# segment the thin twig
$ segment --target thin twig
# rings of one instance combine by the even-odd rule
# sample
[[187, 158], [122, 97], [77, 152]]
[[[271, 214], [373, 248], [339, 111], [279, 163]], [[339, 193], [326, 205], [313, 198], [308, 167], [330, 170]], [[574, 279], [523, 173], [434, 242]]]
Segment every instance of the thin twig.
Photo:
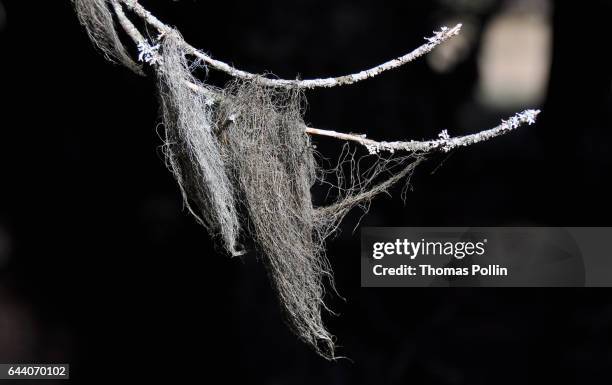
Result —
[[146, 38], [145, 38], [135, 26], [127, 17], [124, 12], [118, 0], [110, 0], [118, 20], [125, 33], [133, 40], [136, 45], [140, 45], [147, 42]]
[[[238, 69], [222, 61], [217, 60], [184, 42], [185, 51], [197, 57], [211, 67], [226, 73], [233, 77], [245, 80], [251, 80], [255, 79], [265, 86], [286, 88], [295, 87], [310, 89], [315, 88], [328, 88], [356, 83], [376, 76], [386, 71], [400, 67], [430, 52], [437, 46], [456, 35], [460, 32], [462, 25], [458, 24], [452, 28], [443, 27], [432, 36], [426, 39], [427, 43], [407, 54], [369, 69], [353, 74], [336, 77], [300, 80], [274, 79], [264, 77]], [[146, 22], [158, 30], [159, 34], [165, 34], [174, 30], [162, 22], [135, 0], [121, 0], [127, 7]]]
[[412, 153], [424, 153], [436, 151], [448, 152], [453, 149], [467, 146], [482, 142], [507, 133], [516, 129], [525, 124], [530, 125], [534, 123], [541, 110], [526, 110], [514, 116], [507, 120], [503, 120], [501, 124], [494, 128], [469, 135], [454, 137], [450, 137], [445, 133], [440, 135], [439, 139], [424, 141], [396, 141], [392, 142], [371, 140], [366, 138], [367, 135], [349, 134], [332, 131], [306, 127], [305, 132], [312, 135], [318, 135], [330, 137], [343, 140], [356, 142], [366, 147], [370, 153], [389, 152], [402, 151]]

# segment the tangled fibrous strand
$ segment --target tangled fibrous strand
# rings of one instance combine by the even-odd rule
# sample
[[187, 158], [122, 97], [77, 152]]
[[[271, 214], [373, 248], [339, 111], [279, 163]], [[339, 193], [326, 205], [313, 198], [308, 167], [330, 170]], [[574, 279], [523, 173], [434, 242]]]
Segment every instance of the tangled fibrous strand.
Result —
[[316, 179], [316, 165], [310, 140], [302, 131], [301, 93], [297, 90], [277, 90], [272, 92], [255, 82], [237, 81], [226, 88], [217, 116], [226, 162], [232, 173], [234, 182], [239, 191], [249, 225], [248, 230], [265, 262], [289, 323], [298, 336], [326, 357], [334, 357], [334, 345], [332, 337], [324, 327], [321, 316], [324, 292], [323, 278], [327, 277], [331, 283], [331, 273], [320, 239], [316, 239], [315, 216], [310, 190]]
[[[244, 215], [248, 222], [248, 232], [265, 261], [271, 278], [289, 323], [300, 338], [312, 346], [324, 357], [334, 358], [334, 340], [322, 323], [322, 309], [326, 308], [324, 299], [326, 280], [333, 289], [333, 277], [325, 253], [324, 240], [336, 230], [337, 225], [350, 209], [356, 206], [366, 207], [376, 195], [384, 192], [412, 172], [420, 157], [408, 156], [391, 159], [377, 158], [373, 166], [363, 172], [359, 172], [354, 152], [345, 152], [336, 169], [338, 195], [335, 204], [315, 209], [310, 190], [317, 180], [324, 180], [324, 174], [331, 172], [318, 168], [310, 138], [303, 131], [303, 93], [297, 88], [271, 90], [256, 81], [237, 80], [226, 87], [216, 114], [216, 126], [227, 166], [238, 191]], [[345, 171], [350, 177], [344, 181]]]
[[[351, 209], [360, 208], [366, 213], [372, 199], [401, 181], [407, 183], [416, 166], [431, 152], [443, 152], [485, 141], [507, 133], [525, 124], [533, 124], [539, 111], [527, 110], [501, 122], [497, 127], [470, 135], [452, 137], [444, 130], [436, 139], [425, 141], [376, 141], [359, 134], [351, 134], [309, 127], [304, 121], [305, 89], [356, 84], [413, 61], [459, 33], [461, 25], [451, 28], [444, 27], [412, 52], [356, 74], [328, 78], [301, 80], [276, 79], [246, 72], [215, 59], [186, 43], [177, 31], [161, 22], [135, 0], [72, 0], [79, 18], [91, 38], [109, 60], [122, 63], [138, 73], [142, 70], [129, 56], [120, 39], [115, 23], [132, 39], [138, 49], [138, 60], [151, 65], [157, 75], [165, 135], [164, 149], [168, 166], [177, 181], [187, 209], [215, 238], [219, 239], [228, 253], [235, 256], [244, 253], [243, 242], [252, 244], [264, 261], [288, 323], [297, 336], [327, 359], [336, 359], [334, 338], [325, 328], [322, 317], [326, 287], [334, 289], [333, 277], [325, 252], [324, 243]], [[346, 141], [336, 168], [326, 170], [319, 166], [311, 139], [314, 135]], [[197, 79], [194, 73], [212, 69], [225, 72], [234, 79], [222, 89], [213, 87]], [[315, 207], [310, 190], [317, 182], [330, 185], [331, 205]], [[145, 37], [124, 12], [124, 8], [159, 32], [156, 38]], [[358, 144], [368, 151], [361, 157], [348, 143]]]
[[78, 18], [80, 22], [86, 30], [90, 38], [105, 56], [110, 61], [120, 63], [138, 74], [142, 74], [142, 70], [138, 64], [132, 60], [126, 49], [120, 39], [114, 24], [113, 15], [107, 3], [107, 0], [72, 0]]
[[[163, 60], [159, 65], [159, 92], [162, 108], [162, 116], [165, 129], [165, 151], [167, 162], [179, 185], [187, 208], [212, 235], [219, 235], [224, 242], [226, 250], [233, 256], [244, 254], [238, 243], [240, 225], [236, 209], [235, 195], [233, 186], [230, 182], [218, 139], [215, 134], [212, 120], [213, 102], [201, 93], [195, 92], [188, 87], [188, 83], [199, 83], [192, 75], [184, 53], [177, 44], [181, 37], [175, 33], [165, 38], [163, 46]], [[202, 88], [207, 86], [199, 84]]]
[[374, 155], [358, 156], [356, 150], [345, 144], [335, 167], [320, 172], [319, 180], [321, 184], [329, 186], [328, 195], [336, 195], [334, 203], [316, 208], [317, 229], [322, 233], [321, 238], [325, 239], [335, 233], [340, 223], [353, 208], [360, 208], [364, 214], [368, 211], [372, 200], [379, 194], [387, 193], [390, 188], [401, 181], [405, 181], [402, 193], [403, 198], [408, 187], [410, 178], [416, 167], [425, 159], [426, 155], [413, 153], [408, 155], [384, 157], [380, 155]]

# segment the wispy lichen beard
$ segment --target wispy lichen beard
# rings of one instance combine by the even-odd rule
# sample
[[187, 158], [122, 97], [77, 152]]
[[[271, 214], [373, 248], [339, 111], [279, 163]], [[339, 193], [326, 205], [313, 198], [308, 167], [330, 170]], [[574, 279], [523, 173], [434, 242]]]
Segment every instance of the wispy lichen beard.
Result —
[[241, 235], [253, 240], [264, 260], [288, 321], [298, 336], [327, 358], [334, 358], [334, 346], [331, 335], [325, 330], [321, 317], [324, 291], [323, 278], [331, 275], [315, 225], [315, 210], [312, 203], [310, 189], [316, 178], [315, 160], [308, 136], [304, 133], [301, 108], [303, 100], [301, 93], [295, 90], [273, 90], [261, 87], [256, 81], [231, 83], [215, 101], [192, 89], [194, 84], [202, 90], [212, 89], [192, 76], [192, 67], [179, 47], [180, 36], [165, 36], [162, 49], [163, 59], [160, 65], [160, 91], [166, 138], [166, 153], [169, 167], [177, 179], [188, 208], [213, 235], [221, 238], [228, 252], [236, 256], [242, 252], [238, 240]]
[[[335, 358], [333, 336], [325, 329], [322, 318], [326, 282], [333, 288], [333, 278], [324, 249], [324, 241], [351, 208], [360, 205], [366, 207], [369, 200], [409, 174], [418, 162], [418, 157], [408, 156], [389, 160], [377, 158], [376, 165], [363, 175], [353, 175], [355, 163], [351, 155], [346, 161], [350, 167], [351, 178], [348, 186], [338, 186], [338, 200], [332, 205], [320, 208], [313, 207], [311, 189], [317, 178], [317, 168], [309, 136], [305, 134], [302, 108], [305, 102], [301, 90], [294, 88], [275, 89], [261, 85], [256, 78], [250, 81], [234, 81], [220, 91], [200, 81], [192, 74], [199, 65], [188, 61], [181, 47], [182, 39], [177, 32], [164, 36], [158, 72], [165, 134], [165, 151], [169, 167], [177, 180], [188, 209], [208, 230], [211, 235], [220, 239], [230, 255], [243, 254], [240, 238], [251, 241], [264, 260], [288, 322], [297, 335], [325, 358]], [[392, 175], [378, 185], [376, 181], [378, 176], [388, 172]]]
[[205, 90], [206, 86], [198, 81], [192, 74], [184, 53], [179, 47], [180, 37], [177, 33], [166, 37], [163, 48], [163, 59], [160, 64], [159, 79], [159, 88], [165, 132], [165, 152], [168, 165], [179, 185], [187, 208], [208, 230], [210, 234], [221, 239], [227, 251], [232, 255], [239, 255], [243, 253], [238, 243], [240, 227], [236, 204], [234, 187], [229, 177], [222, 155], [213, 120], [213, 101], [205, 95], [190, 88], [189, 84], [196, 85]]
[[331, 283], [331, 271], [315, 226], [315, 213], [310, 190], [316, 179], [316, 165], [309, 137], [305, 135], [301, 109], [303, 100], [301, 93], [296, 90], [272, 90], [260, 86], [254, 82], [237, 82], [226, 88], [217, 118], [217, 124], [226, 164], [237, 188], [248, 219], [248, 230], [265, 260], [268, 271], [289, 323], [300, 338], [317, 349], [322, 355], [334, 357], [334, 344], [321, 319], [324, 291], [323, 278], [328, 277]]
[[138, 74], [142, 74], [140, 67], [130, 57], [126, 49], [123, 45], [115, 28], [113, 16], [109, 9], [107, 0], [72, 0], [78, 18], [80, 22], [85, 28], [90, 38], [101, 51], [107, 59], [114, 62], [121, 63]]

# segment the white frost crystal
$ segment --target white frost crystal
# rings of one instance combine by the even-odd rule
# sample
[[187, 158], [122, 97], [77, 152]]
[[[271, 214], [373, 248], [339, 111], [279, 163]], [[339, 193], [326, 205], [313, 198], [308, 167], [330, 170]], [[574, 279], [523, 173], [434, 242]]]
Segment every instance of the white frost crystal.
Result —
[[535, 123], [538, 115], [541, 111], [537, 110], [530, 109], [519, 113], [509, 119], [502, 122], [502, 125], [506, 127], [503, 127], [508, 130], [512, 130], [518, 128], [521, 124], [525, 124], [531, 125]]
[[146, 42], [140, 42], [137, 46], [139, 54], [138, 57], [138, 61], [147, 63], [152, 65], [155, 64], [159, 64], [160, 58], [158, 53], [160, 46], [159, 44], [151, 45]]

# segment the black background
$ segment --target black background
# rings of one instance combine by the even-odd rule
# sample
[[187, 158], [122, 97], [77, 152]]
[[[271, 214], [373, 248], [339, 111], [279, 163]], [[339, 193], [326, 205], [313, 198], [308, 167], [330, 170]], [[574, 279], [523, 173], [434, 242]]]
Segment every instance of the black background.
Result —
[[[1, 135], [0, 233], [6, 257], [0, 261], [0, 362], [69, 362], [73, 382], [98, 383], [122, 377], [132, 384], [162, 379], [176, 383], [185, 378], [204, 383], [271, 384], [426, 384], [605, 383], [611, 361], [612, 302], [609, 289], [361, 289], [359, 283], [359, 233], [352, 233], [356, 217], [349, 217], [340, 236], [328, 244], [339, 290], [346, 300], [328, 299], [340, 317], [328, 316], [326, 322], [351, 361], [326, 362], [297, 340], [285, 326], [264, 270], [254, 254], [232, 260], [217, 252], [207, 234], [183, 210], [178, 190], [161, 158], [155, 83], [104, 61], [91, 45], [67, 1], [4, 1], [8, 23], [0, 33], [1, 89], [0, 131]], [[611, 5], [610, 1], [555, 2], [553, 65], [547, 98], [538, 124], [498, 139], [432, 159], [416, 173], [405, 205], [398, 196], [377, 198], [361, 225], [394, 226], [560, 225], [610, 226], [611, 61], [609, 54]], [[272, 71], [280, 77], [344, 74], [372, 66], [417, 46], [452, 11], [436, 2], [312, 1], [221, 2], [187, 1], [142, 1], [164, 20], [177, 26], [190, 43], [251, 72]], [[316, 127], [362, 132], [384, 139], [432, 138], [444, 127], [456, 135], [492, 127], [512, 111], [486, 111], [475, 105], [470, 128], [458, 120], [458, 108], [469, 103], [478, 74], [474, 53], [454, 71], [444, 76], [431, 71], [424, 60], [355, 86], [309, 92], [308, 122]], [[321, 139], [318, 148], [331, 156], [339, 151], [338, 143]], [[484, 25], [496, 11], [495, 5], [477, 19]], [[211, 81], [221, 85], [225, 78], [211, 73]]]

